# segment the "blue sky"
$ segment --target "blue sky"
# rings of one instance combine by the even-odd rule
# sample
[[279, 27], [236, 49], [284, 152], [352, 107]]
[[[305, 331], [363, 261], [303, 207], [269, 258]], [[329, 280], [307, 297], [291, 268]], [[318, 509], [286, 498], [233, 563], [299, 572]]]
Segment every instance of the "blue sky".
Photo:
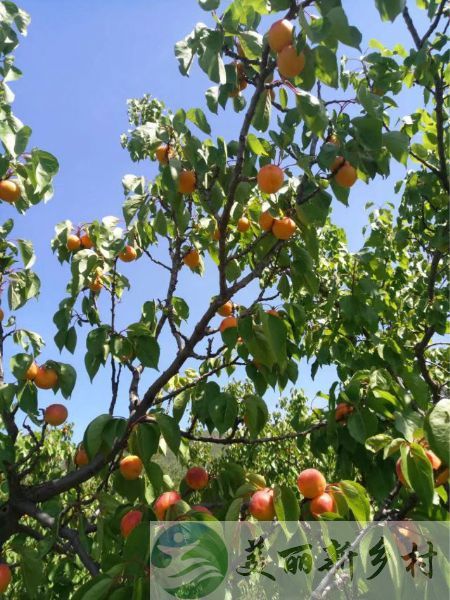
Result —
[[[205, 107], [204, 94], [209, 84], [202, 72], [195, 67], [189, 79], [179, 74], [173, 51], [174, 43], [189, 33], [197, 21], [210, 22], [209, 14], [201, 10], [195, 0], [76, 0], [24, 0], [19, 4], [33, 16], [29, 33], [16, 53], [17, 66], [24, 71], [24, 78], [12, 85], [16, 95], [14, 110], [18, 117], [33, 128], [32, 143], [55, 154], [60, 162], [60, 172], [55, 183], [55, 196], [50, 203], [33, 208], [25, 217], [16, 217], [15, 236], [33, 240], [38, 257], [35, 268], [42, 280], [41, 301], [32, 303], [17, 314], [19, 326], [38, 331], [48, 342], [42, 358], [70, 362], [78, 369], [79, 380], [69, 405], [70, 419], [76, 423], [76, 437], [80, 438], [85, 427], [97, 414], [107, 411], [110, 397], [108, 373], [97, 377], [92, 388], [83, 367], [84, 341], [82, 336], [75, 357], [66, 352], [60, 356], [53, 343], [54, 328], [52, 317], [60, 300], [64, 297], [68, 273], [67, 265], [61, 267], [49, 248], [55, 224], [66, 219], [79, 223], [114, 214], [121, 216], [122, 191], [121, 180], [124, 174], [131, 173], [151, 177], [155, 170], [152, 164], [133, 164], [120, 145], [120, 134], [127, 130], [126, 99], [149, 93], [161, 99], [171, 108]], [[366, 223], [365, 202], [372, 201], [379, 205], [393, 198], [393, 183], [404, 176], [404, 169], [394, 165], [392, 177], [386, 182], [379, 178], [368, 186], [358, 182], [352, 190], [349, 208], [334, 202], [333, 215], [335, 222], [345, 228], [352, 249], [357, 249], [361, 241], [361, 228]], [[343, 0], [350, 22], [363, 32], [362, 50], [367, 49], [369, 40], [374, 37], [390, 47], [399, 42], [410, 48], [409, 38], [401, 18], [393, 24], [382, 23], [372, 1]], [[123, 326], [138, 319], [142, 301], [160, 296], [165, 276], [143, 260], [125, 267], [135, 288], [119, 306], [119, 321]], [[209, 297], [216, 291], [213, 267], [211, 263], [203, 280], [184, 271], [179, 287], [191, 305], [193, 316], [200, 315]], [[240, 116], [221, 112], [218, 117], [210, 117], [214, 135], [237, 138]], [[320, 372], [313, 383], [309, 377], [309, 369], [304, 367], [298, 382], [312, 398], [317, 390], [327, 391], [332, 378], [332, 369]], [[399, 115], [411, 113], [421, 102], [412, 90], [401, 95]], [[128, 399], [126, 382], [121, 388], [117, 414], [126, 415]], [[163, 356], [172, 356], [174, 350], [171, 337], [161, 339]], [[55, 401], [52, 393], [43, 391], [40, 395], [40, 407]], [[339, 49], [351, 57], [358, 57], [358, 51], [347, 47]], [[11, 216], [9, 207], [2, 204], [2, 219]], [[427, 25], [419, 12], [418, 28], [423, 31]], [[143, 381], [152, 381], [150, 371]]]

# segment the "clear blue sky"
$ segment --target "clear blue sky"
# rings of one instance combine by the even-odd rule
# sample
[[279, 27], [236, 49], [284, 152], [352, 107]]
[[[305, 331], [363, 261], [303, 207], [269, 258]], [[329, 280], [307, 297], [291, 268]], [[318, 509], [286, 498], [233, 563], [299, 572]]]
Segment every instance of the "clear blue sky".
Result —
[[[54, 328], [52, 317], [60, 300], [64, 297], [68, 271], [67, 265], [61, 267], [49, 248], [55, 224], [65, 219], [82, 222], [113, 214], [121, 216], [122, 191], [121, 182], [123, 174], [130, 173], [152, 177], [154, 165], [132, 163], [120, 145], [120, 134], [127, 129], [126, 100], [148, 92], [164, 101], [172, 109], [205, 106], [204, 92], [209, 85], [203, 73], [196, 67], [188, 80], [180, 75], [173, 52], [174, 43], [190, 32], [197, 21], [210, 22], [209, 14], [200, 9], [195, 0], [76, 0], [23, 0], [19, 5], [32, 14], [32, 21], [28, 37], [23, 39], [16, 55], [16, 64], [24, 71], [24, 78], [12, 85], [16, 95], [14, 110], [18, 117], [33, 128], [32, 144], [51, 151], [58, 157], [60, 168], [55, 187], [55, 195], [50, 203], [33, 208], [25, 217], [16, 217], [16, 236], [33, 240], [38, 257], [35, 268], [42, 280], [42, 300], [31, 304], [17, 314], [19, 326], [37, 331], [48, 341], [43, 360], [52, 358], [72, 363], [78, 370], [79, 381], [68, 407], [79, 439], [90, 420], [101, 412], [106, 412], [110, 402], [109, 373], [97, 377], [92, 388], [83, 367], [84, 341], [82, 336], [75, 357], [66, 352], [60, 356], [53, 343]], [[349, 209], [335, 202], [333, 211], [334, 221], [345, 228], [352, 249], [357, 249], [361, 239], [361, 229], [366, 221], [364, 205], [368, 200], [380, 205], [393, 198], [393, 183], [404, 176], [402, 168], [394, 166], [392, 178], [386, 182], [379, 178], [369, 186], [359, 183], [352, 189]], [[362, 50], [366, 49], [371, 37], [391, 46], [399, 42], [410, 48], [410, 42], [401, 18], [393, 24], [382, 23], [371, 0], [343, 0], [351, 23], [359, 27], [363, 34]], [[139, 319], [140, 306], [144, 300], [161, 296], [164, 275], [142, 260], [135, 265], [125, 266], [136, 290], [126, 296], [120, 307], [119, 319], [122, 326]], [[191, 304], [193, 316], [200, 314], [208, 298], [215, 293], [216, 278], [211, 263], [203, 281], [187, 272], [182, 275], [180, 288]], [[333, 370], [319, 372], [314, 383], [309, 379], [309, 367], [303, 365], [298, 384], [306, 389], [312, 399], [317, 390], [328, 391]], [[240, 118], [223, 112], [217, 117], [211, 117], [214, 135], [237, 136]], [[411, 113], [420, 102], [413, 91], [402, 95], [399, 115]], [[127, 380], [121, 388], [117, 414], [127, 415]], [[172, 356], [174, 351], [172, 340], [165, 336], [162, 340], [162, 355]], [[40, 395], [40, 407], [55, 401], [52, 393], [43, 391]], [[349, 56], [358, 57], [356, 49], [340, 48]], [[10, 216], [10, 209], [3, 204], [2, 217]], [[420, 31], [426, 26], [421, 17], [418, 21]], [[153, 372], [149, 372], [144, 381], [150, 381]]]

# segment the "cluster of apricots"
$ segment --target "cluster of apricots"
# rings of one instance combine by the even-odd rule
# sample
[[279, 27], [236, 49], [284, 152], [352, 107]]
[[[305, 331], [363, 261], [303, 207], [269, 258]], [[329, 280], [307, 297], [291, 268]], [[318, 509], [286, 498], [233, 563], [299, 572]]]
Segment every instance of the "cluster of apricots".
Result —
[[268, 41], [270, 49], [277, 54], [277, 66], [281, 75], [286, 78], [294, 78], [301, 74], [304, 69], [306, 61], [304, 51], [298, 52], [293, 42], [293, 25], [288, 19], [282, 19], [273, 23], [268, 32]]
[[93, 242], [88, 233], [81, 233], [77, 234], [70, 234], [67, 236], [66, 247], [70, 252], [74, 252], [82, 248], [85, 249], [90, 249], [94, 246]]
[[[178, 192], [182, 194], [192, 194], [196, 188], [196, 173], [192, 170], [184, 169], [178, 173]], [[160, 144], [155, 151], [155, 156], [160, 165], [165, 166], [175, 154], [174, 150], [167, 144]]]
[[[444, 484], [448, 481], [449, 477], [449, 469], [450, 468], [446, 467], [441, 470], [442, 462], [440, 458], [432, 451], [426, 447], [424, 449], [426, 456], [431, 464], [433, 471], [437, 472], [435, 480], [435, 486], [438, 487]], [[396, 471], [397, 477], [401, 484], [406, 487], [409, 486], [407, 482], [402, 471], [401, 464], [401, 458], [399, 458], [396, 463]]]
[[58, 374], [55, 369], [45, 366], [47, 365], [38, 366], [34, 361], [28, 368], [25, 375], [27, 380], [33, 381], [36, 386], [40, 389], [51, 389], [55, 388], [58, 382]]
[[333, 162], [331, 166], [331, 170], [333, 174], [333, 178], [336, 183], [340, 186], [344, 188], [349, 188], [353, 186], [357, 179], [357, 173], [355, 168], [346, 160], [341, 156], [337, 156]]
[[[70, 252], [74, 252], [80, 249], [92, 249], [94, 246], [94, 244], [88, 233], [83, 233], [81, 234], [69, 234], [67, 237], [66, 247]], [[136, 249], [132, 246], [126, 245], [123, 249], [118, 255], [119, 259], [125, 262], [130, 262], [134, 261], [137, 257]]]
[[301, 472], [297, 479], [298, 488], [300, 492], [309, 502], [310, 513], [316, 518], [326, 512], [336, 512], [336, 506], [333, 496], [327, 492], [327, 483], [325, 478], [321, 472], [314, 468], [310, 468]]
[[287, 216], [280, 218], [274, 218], [267, 210], [259, 216], [259, 226], [265, 231], [271, 231], [274, 237], [280, 240], [288, 240], [295, 234], [297, 227], [293, 219]]
[[0, 200], [7, 202], [11, 204], [15, 204], [19, 199], [21, 195], [21, 191], [19, 185], [13, 180], [5, 179], [7, 180], [0, 180]]
[[[331, 168], [333, 179], [338, 185], [345, 188], [349, 188], [353, 186], [357, 179], [357, 173], [355, 168], [342, 156], [338, 155], [334, 160], [331, 166]], [[336, 134], [332, 132], [326, 139], [327, 143], [332, 144], [339, 148], [341, 147], [341, 142]]]
[[[173, 490], [162, 493], [153, 503], [153, 510], [158, 520], [164, 520], [168, 509], [183, 499], [179, 492]], [[189, 488], [194, 491], [204, 490], [209, 482], [209, 476], [206, 470], [201, 467], [192, 467], [186, 472], [185, 481]], [[141, 460], [136, 455], [130, 455], [121, 460], [119, 467], [121, 473], [127, 480], [136, 479], [140, 476], [143, 466]], [[141, 523], [143, 516], [143, 512], [139, 510], [133, 509], [125, 514], [122, 518], [120, 524], [121, 533], [124, 538], [128, 537], [132, 530]], [[193, 505], [190, 510], [211, 514], [209, 510], [205, 507], [200, 505]]]
[[[336, 508], [333, 496], [326, 491], [327, 487], [327, 483], [322, 473], [314, 468], [303, 470], [298, 476], [297, 483], [301, 494], [308, 500], [311, 514], [316, 518], [326, 512], [335, 512]], [[274, 490], [271, 488], [264, 488], [254, 492], [250, 500], [248, 509], [251, 516], [261, 521], [271, 521], [275, 517]]]
[[[217, 313], [220, 316], [224, 317], [219, 326], [219, 331], [222, 333], [228, 329], [238, 326], [238, 318], [233, 315], [235, 308], [235, 306], [231, 299], [218, 308]], [[275, 308], [271, 308], [267, 310], [266, 309], [266, 313], [277, 317], [281, 317], [279, 313]]]

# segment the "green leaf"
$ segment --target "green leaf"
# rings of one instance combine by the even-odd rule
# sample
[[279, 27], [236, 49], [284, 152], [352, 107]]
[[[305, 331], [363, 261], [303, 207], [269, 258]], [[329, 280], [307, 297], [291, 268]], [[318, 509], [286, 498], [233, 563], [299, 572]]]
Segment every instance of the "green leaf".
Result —
[[390, 132], [384, 133], [382, 137], [383, 143], [396, 160], [402, 164], [406, 165], [408, 157], [409, 143], [410, 142], [409, 138], [405, 133], [397, 131]]
[[377, 434], [366, 439], [365, 443], [365, 447], [369, 450], [374, 453], [378, 452], [384, 448], [392, 442], [392, 437], [387, 434]]
[[26, 148], [27, 148], [28, 142], [32, 132], [29, 126], [23, 126], [16, 133], [14, 149], [14, 154], [17, 156], [25, 152]]
[[229, 393], [221, 393], [214, 396], [208, 403], [209, 414], [214, 425], [220, 434], [224, 433], [234, 425], [238, 414], [238, 407], [237, 402], [233, 395]]
[[19, 239], [17, 242], [23, 263], [25, 269], [31, 268], [35, 262], [36, 258], [33, 247], [32, 243], [30, 241]]
[[22, 353], [14, 355], [10, 358], [10, 369], [15, 378], [19, 380], [25, 380], [26, 372], [28, 368], [33, 361], [33, 357], [28, 354]]
[[269, 125], [271, 112], [272, 104], [269, 91], [265, 90], [262, 93], [258, 101], [252, 121], [253, 127], [259, 131], [263, 132], [266, 131]]
[[432, 502], [434, 494], [434, 489], [433, 470], [430, 462], [425, 453], [424, 449], [419, 444], [411, 444], [410, 451], [407, 456], [406, 463], [406, 473], [403, 469], [403, 460], [402, 463], [402, 471], [406, 478], [410, 483], [413, 489], [421, 500], [429, 507]]
[[348, 419], [348, 429], [351, 435], [354, 439], [362, 444], [366, 442], [367, 438], [371, 437], [376, 434], [378, 420], [374, 413], [367, 409], [361, 409], [353, 412]]
[[181, 436], [179, 427], [176, 421], [171, 417], [167, 415], [159, 413], [152, 414], [157, 422], [160, 428], [162, 435], [168, 446], [176, 456], [179, 450], [181, 440]]
[[406, 0], [374, 0], [381, 17], [384, 21], [388, 20], [392, 22], [396, 19], [397, 16], [402, 12], [406, 5]]
[[349, 508], [358, 522], [366, 522], [370, 520], [370, 504], [368, 495], [364, 487], [353, 481], [344, 480], [339, 483], [339, 487], [343, 494]]
[[0, 412], [10, 408], [12, 402], [17, 390], [17, 386], [14, 384], [10, 384], [0, 383]]
[[219, 6], [220, 4], [220, 0], [198, 0], [200, 6], [203, 10], [207, 11], [211, 11], [216, 10]]
[[425, 431], [431, 448], [447, 466], [450, 464], [450, 399], [443, 399], [438, 402], [430, 413], [426, 418], [425, 423]]
[[338, 6], [327, 12], [326, 17], [327, 21], [329, 21], [331, 25], [331, 29], [329, 33], [334, 35], [341, 42], [352, 47], [359, 49], [362, 40], [362, 36], [359, 30], [353, 26], [349, 26], [347, 17], [342, 7]]
[[287, 486], [284, 485], [275, 487], [274, 492], [274, 502], [275, 512], [278, 520], [282, 522], [285, 521], [298, 521], [300, 516], [300, 507], [295, 493]]
[[133, 428], [130, 438], [130, 446], [133, 452], [134, 453], [139, 456], [144, 464], [150, 462], [151, 458], [158, 450], [160, 435], [160, 431], [158, 425], [155, 423], [140, 423]]
[[286, 349], [287, 343], [287, 329], [282, 319], [277, 316], [269, 314], [263, 314], [263, 331], [274, 356], [281, 369], [284, 369], [287, 359]]
[[157, 369], [159, 361], [160, 353], [159, 345], [154, 336], [147, 334], [148, 335], [133, 337], [135, 344], [137, 357], [145, 367]]
[[247, 137], [247, 143], [250, 149], [254, 154], [259, 155], [267, 156], [268, 154], [264, 146], [263, 140], [261, 140], [255, 135], [250, 133]]
[[370, 150], [380, 150], [382, 145], [382, 122], [381, 120], [371, 116], [366, 116], [364, 117], [357, 117], [352, 120], [352, 123], [356, 129], [356, 137], [362, 146]]
[[211, 129], [209, 124], [204, 113], [200, 108], [194, 108], [187, 111], [186, 116], [189, 120], [195, 124], [200, 130], [207, 134], [211, 134]]
[[299, 91], [297, 98], [297, 107], [301, 117], [303, 118], [307, 126], [316, 134], [320, 136], [322, 135], [328, 125], [328, 116], [324, 104], [315, 96], [307, 92]]
[[22, 547], [20, 554], [20, 573], [25, 587], [30, 596], [35, 597], [39, 586], [43, 583], [44, 575], [42, 567], [42, 560], [36, 551], [27, 547]]
[[336, 55], [328, 47], [320, 45], [315, 47], [312, 51], [316, 67], [315, 69], [317, 77], [324, 83], [329, 86], [336, 88], [338, 87], [338, 69]]
[[256, 395], [252, 395], [244, 398], [243, 402], [245, 406], [245, 422], [252, 438], [256, 438], [258, 434], [265, 426], [268, 420], [268, 411], [267, 406], [263, 399]]
[[73, 597], [73, 600], [105, 600], [110, 597], [110, 593], [112, 588], [115, 584], [113, 579], [107, 575], [101, 575], [93, 579], [92, 579], [82, 586]]
[[252, 59], [259, 59], [261, 55], [263, 44], [263, 37], [258, 33], [254, 31], [245, 31], [239, 33], [239, 40], [244, 53], [247, 58]]
[[90, 423], [86, 429], [83, 439], [83, 445], [91, 461], [98, 453], [102, 445], [102, 433], [107, 424], [113, 419], [111, 415], [107, 414], [101, 414]]
[[58, 384], [62, 394], [65, 398], [69, 398], [71, 395], [75, 385], [77, 376], [75, 369], [71, 365], [63, 363], [54, 363], [54, 364], [58, 372]]

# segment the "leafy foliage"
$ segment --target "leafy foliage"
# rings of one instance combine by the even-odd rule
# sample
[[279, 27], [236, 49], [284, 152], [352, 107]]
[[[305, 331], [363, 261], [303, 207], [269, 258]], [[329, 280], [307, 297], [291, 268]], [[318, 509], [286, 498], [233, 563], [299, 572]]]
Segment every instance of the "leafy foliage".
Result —
[[[211, 82], [204, 99], [211, 114], [227, 109], [243, 115], [236, 139], [215, 138], [206, 113], [199, 107], [170, 110], [150, 95], [128, 101], [130, 130], [120, 140], [134, 162], [157, 160], [160, 168], [153, 181], [130, 173], [123, 178], [123, 227], [118, 216], [78, 225], [67, 220], [57, 225], [51, 247], [68, 272], [67, 291], [54, 316], [56, 347], [82, 355], [91, 382], [104, 367], [111, 371], [111, 397], [84, 433], [82, 448], [69, 445], [67, 428], [55, 433], [39, 410], [40, 390], [51, 388], [68, 398], [76, 385], [76, 371], [68, 364], [53, 360], [36, 367], [44, 343], [38, 333], [18, 328], [15, 312], [40, 293], [40, 279], [31, 269], [35, 259], [31, 241], [11, 241], [12, 219], [0, 227], [0, 284], [7, 294], [10, 315], [0, 326], [1, 356], [6, 342], [20, 346], [5, 377], [0, 368], [0, 469], [3, 473], [0, 539], [7, 561], [19, 565], [12, 584], [19, 597], [68, 597], [76, 586], [74, 598], [143, 598], [149, 594], [147, 525], [160, 515], [155, 501], [164, 491], [180, 490], [183, 499], [168, 509], [165, 518], [190, 518], [193, 502], [208, 505], [215, 519], [250, 519], [249, 497], [266, 486], [273, 489], [274, 513], [279, 520], [314, 519], [309, 502], [296, 492], [297, 471], [311, 465], [325, 471], [336, 507], [321, 518], [368, 521], [386, 519], [447, 520], [449, 446], [447, 384], [448, 282], [444, 264], [448, 256], [448, 75], [444, 2], [422, 2], [431, 25], [420, 37], [405, 1], [374, 1], [382, 19], [394, 21], [401, 14], [412, 39], [413, 48], [387, 47], [372, 39], [369, 52], [349, 61], [350, 52], [366, 46], [338, 0], [313, 2], [199, 0], [203, 10], [214, 12], [209, 25], [201, 23], [174, 48], [182, 76], [199, 66]], [[12, 115], [10, 82], [20, 76], [12, 57], [20, 33], [25, 34], [29, 18], [11, 2], [0, 2], [1, 116], [0, 196], [20, 213], [50, 198], [58, 164], [53, 156], [39, 149], [27, 150], [31, 130]], [[344, 231], [332, 223], [332, 209], [337, 201], [349, 207], [359, 199], [350, 189], [357, 178], [368, 185], [377, 177], [389, 178], [393, 160], [405, 168], [404, 177], [393, 186], [393, 201], [377, 207], [367, 203], [368, 220], [361, 249], [349, 251]], [[157, 265], [166, 276], [166, 295], [148, 299], [124, 330], [117, 330], [116, 317], [131, 285], [126, 262]], [[305, 67], [288, 80], [277, 72], [277, 56], [268, 46], [266, 16], [277, 14], [295, 23], [292, 46]], [[190, 270], [193, 283], [207, 270], [217, 272], [217, 291], [203, 305], [203, 315], [194, 323], [179, 283], [181, 269]], [[325, 366], [333, 366], [337, 375], [329, 390], [321, 391], [322, 407], [311, 410], [299, 386], [306, 367], [313, 377]], [[190, 489], [180, 468], [193, 462], [209, 467], [208, 486], [198, 491]], [[397, 121], [402, 91], [414, 85], [423, 91], [423, 106]], [[132, 508], [142, 511], [142, 521], [125, 540], [120, 532], [120, 519]], [[119, 383], [129, 377], [129, 415], [115, 415]], [[269, 411], [268, 390], [287, 391], [279, 411]], [[174, 354], [160, 352], [162, 331], [172, 334]], [[255, 294], [244, 306], [236, 299], [243, 289]], [[274, 180], [264, 181], [262, 167], [270, 165]], [[86, 332], [86, 349], [79, 349], [80, 329]], [[18, 409], [27, 417], [19, 432]], [[131, 471], [120, 461], [130, 454]], [[151, 383], [142, 390], [144, 370]], [[166, 455], [178, 462], [168, 470]], [[60, 562], [59, 553], [74, 559]]]

